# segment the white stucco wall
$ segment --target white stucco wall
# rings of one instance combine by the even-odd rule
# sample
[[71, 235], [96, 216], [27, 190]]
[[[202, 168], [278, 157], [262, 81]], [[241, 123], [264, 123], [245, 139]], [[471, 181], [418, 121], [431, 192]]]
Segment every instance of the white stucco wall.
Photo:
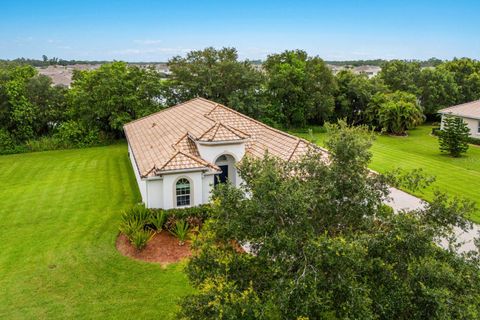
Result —
[[[245, 143], [225, 144], [205, 144], [197, 143], [197, 147], [202, 158], [209, 162], [213, 163], [222, 155], [231, 155], [235, 159], [235, 163], [239, 162], [245, 154]], [[235, 170], [235, 178], [231, 180], [234, 182], [236, 186], [239, 186], [242, 181], [241, 177], [239, 175], [237, 170]], [[229, 177], [233, 176], [231, 172], [229, 172]]]
[[142, 198], [142, 202], [146, 204], [146, 181], [142, 180], [140, 177], [138, 170], [130, 145], [128, 143], [128, 153], [132, 167], [139, 189]]
[[148, 180], [146, 181], [147, 197], [146, 201], [144, 202], [148, 208], [163, 208], [164, 206], [163, 182], [163, 179], [160, 179], [156, 178], [158, 179], [154, 179]]
[[[480, 120], [476, 119], [462, 117], [462, 118], [467, 125], [470, 130], [470, 136], [477, 138], [480, 138], [480, 133], [478, 132], [478, 128]], [[443, 129], [443, 121], [445, 116], [443, 114], [442, 116], [441, 129]]]
[[191, 206], [199, 205], [203, 203], [203, 184], [202, 177], [203, 175], [201, 171], [195, 172], [190, 172], [170, 174], [163, 175], [163, 208], [167, 209], [176, 207], [176, 192], [175, 186], [177, 181], [182, 178], [187, 178], [191, 183], [190, 187], [191, 197]]
[[[197, 171], [192, 171], [164, 174], [160, 177], [142, 178], [141, 179], [129, 144], [128, 149], [130, 159], [137, 183], [138, 184], [143, 203], [149, 208], [161, 208], [168, 209], [176, 207], [176, 190], [175, 186], [177, 181], [182, 178], [187, 178], [191, 184], [191, 207], [209, 202], [214, 182], [214, 174]], [[245, 153], [245, 143], [239, 143], [237, 144], [222, 144], [206, 145], [198, 144], [197, 146], [202, 158], [212, 163], [221, 155], [230, 155], [235, 159], [235, 163], [241, 160]], [[233, 177], [233, 170], [236, 176], [232, 180], [238, 187], [242, 181], [237, 171], [233, 167], [229, 165], [229, 177]]]

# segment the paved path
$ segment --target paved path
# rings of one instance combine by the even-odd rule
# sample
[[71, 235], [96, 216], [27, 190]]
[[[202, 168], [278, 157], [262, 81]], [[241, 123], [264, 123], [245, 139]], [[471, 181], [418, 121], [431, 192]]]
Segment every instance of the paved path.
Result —
[[[394, 188], [390, 188], [390, 194], [391, 200], [386, 203], [393, 208], [395, 212], [402, 210], [409, 210], [420, 209], [424, 207], [425, 203], [424, 201], [418, 198], [398, 189]], [[476, 224], [474, 224], [472, 229], [464, 233], [460, 228], [456, 228], [456, 232], [459, 240], [466, 242], [460, 247], [460, 251], [476, 250], [473, 241], [474, 238], [479, 236], [480, 226]]]

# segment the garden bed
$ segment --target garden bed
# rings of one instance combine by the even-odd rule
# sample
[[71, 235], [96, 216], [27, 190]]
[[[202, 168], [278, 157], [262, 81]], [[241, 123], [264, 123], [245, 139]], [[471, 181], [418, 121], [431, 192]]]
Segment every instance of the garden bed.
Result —
[[153, 237], [142, 250], [138, 250], [131, 244], [126, 236], [120, 233], [116, 242], [116, 249], [123, 255], [135, 259], [150, 262], [160, 263], [162, 265], [166, 265], [180, 261], [191, 256], [190, 244], [188, 240], [183, 246], [179, 245], [179, 240], [168, 232], [164, 231], [156, 233]]

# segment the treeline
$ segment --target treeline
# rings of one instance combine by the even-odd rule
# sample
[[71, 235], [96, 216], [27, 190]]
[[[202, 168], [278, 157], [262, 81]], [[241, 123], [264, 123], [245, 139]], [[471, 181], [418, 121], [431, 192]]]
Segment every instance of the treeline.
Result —
[[91, 60], [66, 60], [61, 58], [55, 57], [50, 58], [43, 54], [41, 61], [40, 59], [22, 58], [24, 57], [11, 60], [4, 60], [0, 59], [0, 63], [6, 64], [7, 63], [11, 63], [23, 65], [28, 65], [36, 67], [45, 67], [51, 65], [60, 65], [65, 66], [79, 64], [95, 65], [100, 64], [108, 63], [110, 61], [98, 60], [99, 61]]
[[[370, 59], [368, 60], [350, 60], [330, 61], [326, 61], [327, 64], [338, 66], [344, 66], [346, 65], [355, 67], [368, 65], [373, 66], [377, 66], [381, 67], [385, 63], [390, 60], [378, 59]], [[440, 59], [433, 57], [426, 60], [401, 60], [407, 62], [415, 62], [419, 63], [423, 67], [434, 67], [444, 62]]]
[[394, 134], [403, 134], [409, 129], [421, 123], [427, 117], [434, 119], [439, 108], [480, 98], [480, 62], [466, 58], [443, 62], [434, 68], [422, 68], [421, 63], [396, 60], [383, 63], [381, 73], [373, 79], [344, 70], [334, 76], [323, 60], [318, 57], [312, 57], [302, 50], [287, 51], [269, 56], [260, 69], [248, 61], [240, 61], [235, 48], [207, 49], [189, 52], [185, 57], [174, 57], [167, 63], [172, 73], [168, 79], [162, 79], [161, 75], [152, 68], [142, 68], [121, 62], [104, 63], [99, 69], [87, 71], [75, 71], [70, 89], [53, 86], [49, 78], [40, 74], [30, 65], [14, 63], [0, 63], [0, 152], [4, 153], [84, 146], [105, 143], [123, 137], [123, 124], [175, 104], [199, 96], [219, 102], [273, 126], [284, 128], [299, 127], [343, 119], [352, 124], [367, 124]]

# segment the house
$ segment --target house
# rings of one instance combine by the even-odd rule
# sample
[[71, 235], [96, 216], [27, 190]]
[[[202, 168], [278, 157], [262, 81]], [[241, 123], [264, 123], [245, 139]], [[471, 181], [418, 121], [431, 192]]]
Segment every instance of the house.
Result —
[[375, 77], [381, 71], [381, 67], [377, 66], [363, 65], [354, 68], [353, 71], [356, 74], [365, 74], [369, 78]]
[[242, 180], [237, 171], [236, 164], [246, 156], [261, 157], [268, 151], [269, 155], [288, 161], [295, 160], [306, 154], [312, 145], [306, 141], [265, 125], [225, 106], [202, 98], [197, 98], [126, 124], [124, 128], [128, 143], [128, 152], [144, 204], [150, 208], [170, 208], [200, 205], [208, 202], [214, 185], [228, 181], [239, 187]]
[[449, 115], [456, 116], [462, 118], [467, 125], [470, 130], [470, 136], [477, 138], [480, 138], [480, 100], [470, 102], [442, 109], [438, 111], [442, 116], [442, 120], [441, 127], [443, 130], [443, 121], [445, 116]]

